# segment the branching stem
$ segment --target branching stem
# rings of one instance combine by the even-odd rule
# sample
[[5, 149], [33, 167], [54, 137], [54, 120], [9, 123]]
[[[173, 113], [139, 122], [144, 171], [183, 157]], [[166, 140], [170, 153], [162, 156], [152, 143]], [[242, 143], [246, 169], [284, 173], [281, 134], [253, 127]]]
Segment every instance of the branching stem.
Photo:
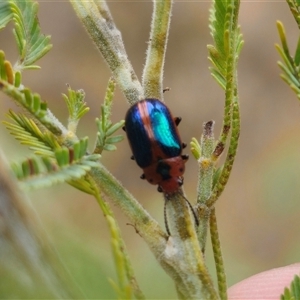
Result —
[[70, 0], [70, 1], [76, 12], [90, 36], [102, 54], [105, 60], [109, 66], [116, 81], [130, 104], [133, 104], [144, 98], [144, 94], [140, 82], [139, 82], [130, 62], [128, 59], [119, 30], [116, 28], [109, 10], [105, 2], [92, 0], [88, 1], [82, 0]]

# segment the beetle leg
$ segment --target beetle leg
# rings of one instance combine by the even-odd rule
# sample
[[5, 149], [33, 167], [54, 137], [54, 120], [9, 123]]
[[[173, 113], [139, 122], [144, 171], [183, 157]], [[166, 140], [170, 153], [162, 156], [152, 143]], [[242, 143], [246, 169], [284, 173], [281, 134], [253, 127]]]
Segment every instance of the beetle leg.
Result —
[[180, 156], [183, 157], [181, 158], [185, 161], [187, 161], [189, 159], [189, 155], [185, 154]]
[[175, 116], [174, 121], [176, 125], [177, 126], [178, 126], [182, 119], [181, 117], [176, 117]]
[[157, 191], [161, 193], [162, 191], [163, 193], [163, 188], [162, 190], [161, 186], [158, 186]]
[[146, 178], [145, 174], [143, 174], [139, 177], [144, 180]]
[[182, 186], [183, 184], [183, 177], [178, 177], [178, 182], [179, 186]]

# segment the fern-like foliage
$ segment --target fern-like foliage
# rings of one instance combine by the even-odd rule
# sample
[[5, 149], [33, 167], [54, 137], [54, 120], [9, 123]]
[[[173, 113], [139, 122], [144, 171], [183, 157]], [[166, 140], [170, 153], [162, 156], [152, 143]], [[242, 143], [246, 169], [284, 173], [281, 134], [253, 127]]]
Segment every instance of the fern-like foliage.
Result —
[[[8, 83], [17, 86], [20, 84], [19, 79], [17, 84], [16, 82], [15, 84], [15, 77], [13, 69], [11, 63], [5, 59], [5, 54], [4, 52], [0, 50], [0, 79], [7, 82]], [[20, 74], [18, 71], [18, 78], [20, 78]]]
[[79, 179], [72, 179], [67, 181], [68, 184], [85, 193], [95, 196], [95, 191], [89, 180], [85, 180], [85, 177], [83, 177]]
[[50, 36], [46, 36], [41, 33], [39, 24], [37, 16], [38, 10], [38, 3], [35, 1], [26, 1], [12, 0], [8, 1], [12, 13], [12, 17], [15, 24], [14, 33], [18, 48], [19, 53], [19, 57], [18, 61], [15, 66], [15, 70], [34, 69], [39, 68], [39, 66], [33, 64], [44, 55], [53, 47], [50, 43]]
[[288, 288], [286, 287], [283, 294], [281, 295], [280, 299], [283, 300], [296, 300], [300, 299], [300, 277], [297, 275], [296, 274], [293, 280], [290, 285], [290, 288]]
[[288, 4], [297, 24], [300, 30], [300, 1], [298, 0], [286, 0], [286, 1]]
[[211, 69], [212, 76], [216, 79], [219, 84], [225, 89], [226, 65], [226, 54], [227, 54], [225, 42], [226, 41], [228, 45], [228, 40], [225, 40], [225, 29], [224, 27], [226, 15], [225, 1], [215, 1], [215, 5], [211, 8], [210, 13], [210, 26], [211, 34], [215, 43], [215, 46], [211, 45], [208, 45], [209, 54], [210, 56], [209, 58], [213, 65]]
[[35, 154], [50, 157], [54, 157], [54, 150], [62, 148], [58, 142], [56, 137], [51, 132], [47, 131], [42, 132], [33, 120], [29, 118], [22, 114], [18, 114], [10, 110], [8, 116], [12, 122], [3, 122], [6, 127], [10, 132], [21, 144], [29, 146], [29, 149], [33, 150]]
[[62, 131], [60, 127], [56, 124], [55, 125], [53, 121], [49, 116], [49, 112], [47, 108], [47, 103], [41, 100], [41, 98], [39, 94], [31, 92], [27, 87], [21, 90], [13, 85], [5, 81], [0, 80], [0, 91], [4, 92], [8, 96], [14, 100], [26, 110], [42, 124], [48, 129], [52, 132], [56, 134], [61, 135]]
[[97, 153], [102, 153], [103, 150], [111, 151], [116, 150], [116, 146], [114, 144], [123, 140], [124, 137], [122, 135], [118, 135], [112, 136], [116, 131], [124, 126], [124, 122], [123, 120], [112, 125], [110, 118], [112, 106], [115, 87], [115, 83], [113, 79], [110, 79], [105, 96], [104, 103], [101, 107], [101, 116], [99, 120], [97, 117], [96, 121], [98, 129], [96, 146], [94, 152]]
[[[237, 16], [239, 9], [239, 1], [234, 0], [228, 1], [214, 0], [214, 4], [210, 12], [210, 25], [209, 25], [214, 42], [214, 45], [208, 45], [209, 55], [209, 59], [213, 65], [210, 69], [212, 75], [225, 91], [226, 87], [226, 77], [228, 72], [227, 68], [229, 63], [228, 60], [236, 60], [241, 50], [243, 43], [243, 41], [239, 26], [237, 26]], [[233, 47], [235, 50], [235, 57], [230, 57], [233, 52], [229, 50]]]
[[[237, 74], [237, 64], [243, 43], [242, 35], [238, 23], [238, 16], [240, 4], [240, 0], [214, 0], [212, 8], [210, 12], [210, 30], [214, 41], [214, 45], [208, 45], [209, 56], [212, 66], [210, 69], [213, 77], [225, 91], [225, 100], [222, 130], [216, 143], [211, 158], [214, 164], [223, 151], [226, 144], [229, 143], [228, 153], [224, 165], [221, 176], [219, 177], [220, 183], [215, 185], [214, 190], [211, 197], [219, 196], [227, 182], [231, 171], [238, 144], [240, 128], [240, 119], [238, 99]], [[208, 152], [204, 150], [205, 145], [201, 143], [201, 150], [203, 153]]]
[[[291, 55], [287, 42], [285, 30], [283, 24], [279, 21], [277, 21], [277, 27], [279, 34], [281, 42], [281, 46], [277, 44], [275, 45], [283, 61], [283, 62], [279, 61], [278, 64], [282, 71], [281, 77], [291, 88], [296, 94], [300, 101], [300, 37], [298, 38], [298, 42], [294, 56]], [[300, 12], [297, 17], [300, 18]]]
[[12, 98], [19, 104], [38, 119], [43, 120], [42, 123], [47, 122], [47, 120], [43, 118], [46, 116], [47, 112], [47, 103], [42, 101], [41, 100], [40, 95], [31, 92], [28, 88], [24, 88], [23, 90], [20, 90], [14, 86], [6, 82], [2, 81], [0, 81], [0, 90], [1, 90], [8, 96]]
[[16, 163], [12, 164], [12, 168], [16, 176], [20, 181], [21, 185], [24, 189], [34, 189], [49, 186], [59, 183], [78, 180], [84, 176], [94, 167], [98, 166], [98, 160], [100, 156], [96, 154], [87, 155], [88, 138], [84, 138], [74, 144], [72, 148], [63, 147], [54, 151], [54, 158], [42, 156], [41, 158], [37, 157], [32, 157], [20, 163]]
[[13, 16], [12, 12], [11, 11], [10, 6], [8, 2], [9, 1], [1, 1], [0, 4], [0, 30], [6, 26], [11, 20]]
[[83, 90], [77, 90], [79, 91], [72, 90], [70, 86], [68, 86], [68, 96], [64, 94], [63, 93], [63, 97], [67, 105], [69, 113], [68, 126], [68, 130], [74, 133], [76, 133], [77, 126], [80, 119], [89, 111], [89, 107], [87, 107], [85, 100], [84, 102], [85, 94]]
[[17, 72], [13, 73], [13, 70], [9, 61], [5, 60], [5, 56], [3, 51], [0, 51], [0, 90], [15, 101], [19, 105], [23, 107], [27, 112], [50, 131], [55, 134], [60, 135], [62, 134], [63, 129], [61, 125], [55, 117], [50, 112], [47, 107], [47, 103], [41, 100], [41, 98], [39, 94], [31, 92], [29, 88], [20, 87], [21, 79], [21, 73]]

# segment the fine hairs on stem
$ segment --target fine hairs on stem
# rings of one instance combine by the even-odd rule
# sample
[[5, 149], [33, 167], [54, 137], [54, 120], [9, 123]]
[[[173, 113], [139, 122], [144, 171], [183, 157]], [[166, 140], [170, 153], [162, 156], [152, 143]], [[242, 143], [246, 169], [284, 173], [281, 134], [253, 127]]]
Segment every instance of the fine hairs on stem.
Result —
[[[172, 201], [166, 196], [165, 195], [164, 206], [164, 219], [166, 230], [169, 236], [171, 236], [170, 229], [169, 229], [167, 217], [166, 204], [167, 201]], [[193, 207], [187, 198], [183, 195], [182, 195], [189, 207], [193, 215], [195, 223], [198, 228], [199, 225], [199, 220], [197, 215]]]

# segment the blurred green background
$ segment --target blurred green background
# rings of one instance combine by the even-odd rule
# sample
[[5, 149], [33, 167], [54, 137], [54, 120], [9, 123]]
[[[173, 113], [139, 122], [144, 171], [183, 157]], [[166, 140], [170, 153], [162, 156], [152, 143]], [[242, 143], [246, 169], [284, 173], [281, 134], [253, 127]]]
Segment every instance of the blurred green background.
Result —
[[[216, 207], [221, 239], [229, 286], [258, 272], [300, 261], [299, 229], [300, 225], [300, 106], [295, 95], [279, 77], [280, 71], [276, 63], [279, 58], [274, 46], [279, 40], [276, 27], [276, 20], [281, 20], [285, 25], [290, 46], [293, 50], [300, 33], [285, 1], [271, 2], [241, 1], [240, 22], [245, 42], [239, 64], [239, 87], [242, 122], [239, 150], [230, 180]], [[61, 95], [67, 92], [66, 82], [74, 89], [85, 89], [86, 100], [91, 110], [82, 120], [78, 130], [80, 136], [89, 136], [92, 145], [96, 129], [94, 119], [98, 117], [110, 72], [84, 30], [67, 1], [40, 1], [39, 19], [43, 32], [52, 36], [53, 50], [38, 63], [43, 67], [40, 71], [27, 71], [23, 73], [24, 83], [40, 94], [57, 117], [66, 125], [67, 111]], [[171, 91], [165, 94], [165, 100], [175, 116], [180, 115], [183, 120], [180, 126], [181, 137], [186, 142], [201, 135], [203, 121], [216, 120], [215, 133], [217, 137], [222, 124], [223, 102], [223, 92], [209, 74], [206, 45], [212, 42], [208, 27], [208, 11], [211, 4], [207, 1], [175, 1], [173, 13], [165, 66], [164, 86], [170, 87]], [[57, 186], [30, 193], [31, 203], [38, 215], [44, 228], [65, 264], [73, 274], [88, 298], [109, 299], [116, 295], [108, 282], [108, 277], [116, 279], [110, 248], [108, 230], [101, 212], [93, 198], [65, 185]], [[128, 54], [137, 74], [140, 79], [144, 62], [153, 5], [150, 1], [108, 1], [113, 17], [122, 34]], [[125, 225], [128, 221], [117, 208], [113, 206], [135, 268], [138, 280], [148, 299], [174, 298], [176, 294], [171, 280], [161, 269], [144, 242], [131, 226]], [[163, 226], [163, 203], [161, 195], [156, 192], [156, 188], [139, 179], [141, 171], [129, 158], [131, 154], [126, 140], [118, 145], [118, 152], [104, 153], [102, 159], [105, 165]], [[29, 152], [17, 144], [1, 125], [0, 129], [1, 147], [9, 159], [18, 159], [26, 156]], [[187, 164], [184, 187], [190, 201], [194, 202], [196, 196], [197, 164], [191, 157]], [[15, 61], [17, 54], [11, 26], [0, 32], [0, 48], [4, 50], [8, 60]], [[128, 106], [122, 94], [118, 90], [115, 97], [113, 116], [114, 122], [124, 118]], [[15, 106], [1, 94], [0, 113], [3, 120], [8, 109]], [[211, 255], [207, 257], [213, 267]]]

